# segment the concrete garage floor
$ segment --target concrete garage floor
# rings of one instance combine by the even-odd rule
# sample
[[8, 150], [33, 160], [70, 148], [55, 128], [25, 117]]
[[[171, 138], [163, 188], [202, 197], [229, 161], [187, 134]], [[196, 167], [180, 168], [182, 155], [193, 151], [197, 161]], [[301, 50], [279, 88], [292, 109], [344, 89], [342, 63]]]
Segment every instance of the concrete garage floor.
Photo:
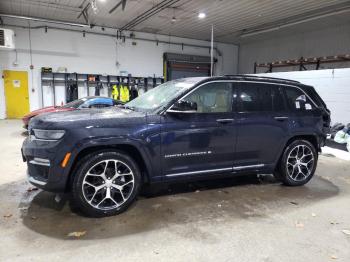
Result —
[[[328, 156], [321, 156], [315, 177], [308, 185], [296, 188], [285, 187], [275, 182], [271, 176], [258, 177], [249, 176], [230, 179], [155, 187], [146, 191], [128, 212], [118, 216], [99, 219], [87, 218], [71, 211], [68, 202], [55, 203], [53, 194], [35, 190], [25, 181], [26, 165], [21, 161], [20, 148], [23, 138], [20, 120], [1, 120], [0, 125], [0, 200], [0, 261], [83, 261], [96, 259], [100, 261], [262, 261], [350, 261], [350, 236], [344, 230], [350, 230], [350, 163]], [[69, 237], [68, 233], [86, 231], [85, 235], [78, 237]]]

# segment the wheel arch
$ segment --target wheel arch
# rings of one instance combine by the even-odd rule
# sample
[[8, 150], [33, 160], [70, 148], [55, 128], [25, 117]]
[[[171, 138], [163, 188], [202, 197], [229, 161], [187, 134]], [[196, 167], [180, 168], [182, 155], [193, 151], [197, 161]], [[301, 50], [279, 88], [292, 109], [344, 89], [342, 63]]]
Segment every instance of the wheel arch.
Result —
[[320, 152], [320, 148], [318, 138], [319, 137], [315, 134], [307, 134], [305, 135], [297, 135], [290, 138], [285, 145], [284, 149], [290, 144], [294, 141], [297, 140], [305, 140], [311, 143], [314, 147], [316, 151]]
[[144, 184], [149, 182], [149, 175], [151, 171], [149, 166], [146, 163], [145, 158], [140, 151], [135, 145], [127, 144], [112, 144], [110, 145], [92, 145], [84, 148], [80, 151], [78, 153], [72, 161], [73, 163], [69, 171], [68, 176], [66, 188], [69, 191], [71, 183], [74, 176], [73, 171], [78, 167], [79, 161], [89, 154], [111, 150], [109, 151], [120, 151], [124, 152], [134, 159], [139, 166]]
[[318, 136], [315, 134], [299, 134], [291, 137], [287, 140], [279, 154], [279, 156], [275, 164], [275, 169], [278, 168], [280, 162], [284, 152], [285, 148], [289, 146], [293, 141], [298, 140], [305, 140], [309, 142], [314, 146], [316, 151], [319, 152], [321, 151], [318, 140]]
[[[317, 165], [317, 161], [318, 157], [317, 153], [320, 149], [318, 137], [316, 134], [302, 134], [300, 135], [296, 135], [289, 138], [286, 143], [284, 147], [277, 162], [273, 173], [276, 179], [280, 181], [284, 184], [288, 186], [297, 186], [302, 185], [308, 182], [312, 177], [315, 171]], [[285, 174], [285, 170], [287, 165], [283, 163], [285, 163], [285, 157], [288, 158], [285, 154], [286, 150], [288, 150], [288, 148], [294, 141], [298, 141], [299, 140], [310, 143], [314, 146], [315, 156], [315, 163], [311, 172], [311, 176], [310, 173], [306, 179], [306, 180], [295, 181], [295, 182], [292, 181], [287, 177], [290, 176]], [[290, 150], [289, 153], [291, 152]]]

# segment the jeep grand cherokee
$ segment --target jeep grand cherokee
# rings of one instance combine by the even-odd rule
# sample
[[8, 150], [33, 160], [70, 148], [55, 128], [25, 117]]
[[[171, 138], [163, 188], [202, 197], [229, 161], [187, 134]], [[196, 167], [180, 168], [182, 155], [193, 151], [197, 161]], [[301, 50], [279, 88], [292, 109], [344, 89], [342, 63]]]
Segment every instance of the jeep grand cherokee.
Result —
[[29, 137], [24, 141], [22, 151], [24, 159], [28, 166], [28, 180], [34, 185], [45, 190], [55, 192], [71, 192], [73, 201], [86, 214], [92, 216], [102, 216], [118, 214], [126, 210], [136, 198], [142, 185], [148, 183], [216, 177], [246, 173], [273, 173], [276, 179], [289, 186], [299, 186], [308, 182], [313, 176], [317, 165], [318, 153], [324, 144], [330, 121], [330, 113], [325, 104], [313, 88], [295, 81], [279, 79], [237, 75], [220, 77], [188, 78], [166, 82], [119, 108], [96, 109], [45, 114], [33, 118], [29, 125]]

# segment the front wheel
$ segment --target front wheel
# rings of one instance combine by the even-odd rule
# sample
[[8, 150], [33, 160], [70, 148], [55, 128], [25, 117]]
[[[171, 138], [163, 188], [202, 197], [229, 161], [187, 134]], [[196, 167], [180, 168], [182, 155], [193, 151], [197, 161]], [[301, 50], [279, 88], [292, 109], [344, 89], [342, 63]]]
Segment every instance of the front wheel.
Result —
[[318, 156], [317, 152], [315, 148], [309, 141], [303, 140], [295, 140], [285, 148], [277, 170], [275, 174], [274, 174], [277, 179], [283, 182], [283, 184], [290, 186], [300, 186], [305, 184], [310, 181], [314, 174], [317, 164]]
[[77, 168], [73, 174], [74, 178], [72, 188], [72, 195], [75, 205], [82, 211], [89, 216], [98, 217], [113, 215], [118, 214], [126, 210], [136, 198], [141, 184], [141, 174], [137, 163], [129, 156], [123, 152], [115, 151], [106, 151], [91, 154], [81, 160]]

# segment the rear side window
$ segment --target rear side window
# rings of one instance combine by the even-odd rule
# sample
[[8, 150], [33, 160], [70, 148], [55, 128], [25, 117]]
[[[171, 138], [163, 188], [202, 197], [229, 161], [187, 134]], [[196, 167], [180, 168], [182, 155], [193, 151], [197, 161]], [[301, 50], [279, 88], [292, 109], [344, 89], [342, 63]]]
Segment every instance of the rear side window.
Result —
[[272, 85], [272, 96], [273, 110], [276, 111], [285, 111], [286, 109], [286, 107], [283, 94], [281, 87], [276, 85]]
[[277, 85], [261, 83], [242, 83], [240, 90], [238, 94], [238, 106], [240, 112], [250, 112], [263, 111], [267, 112], [276, 111], [284, 111], [285, 109], [284, 99], [279, 86]]
[[305, 88], [307, 93], [314, 102], [320, 107], [327, 108], [327, 107], [325, 103], [313, 87], [309, 86], [305, 86]]
[[304, 92], [299, 89], [292, 87], [285, 87], [286, 98], [290, 109], [294, 111], [304, 111], [311, 110], [315, 107], [314, 106], [310, 100], [305, 94]]
[[261, 102], [261, 110], [264, 111], [284, 111], [285, 109], [284, 99], [279, 86], [278, 85], [268, 84], [259, 84], [259, 94]]
[[264, 111], [271, 111], [273, 110], [272, 91], [271, 85], [261, 84], [259, 84], [259, 93], [261, 105], [261, 110]]

